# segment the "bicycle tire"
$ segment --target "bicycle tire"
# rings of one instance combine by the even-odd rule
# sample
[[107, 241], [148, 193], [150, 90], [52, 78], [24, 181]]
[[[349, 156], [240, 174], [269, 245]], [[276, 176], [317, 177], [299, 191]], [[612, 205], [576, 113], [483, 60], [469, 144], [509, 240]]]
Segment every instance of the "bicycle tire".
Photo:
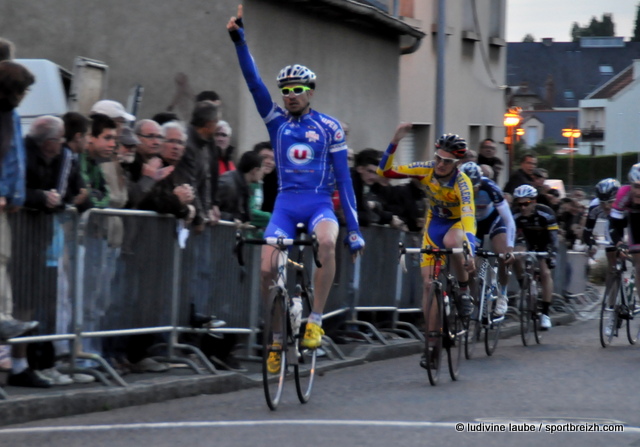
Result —
[[629, 315], [629, 319], [627, 319], [627, 338], [630, 344], [633, 345], [637, 342], [640, 331], [640, 310], [638, 300], [637, 291], [635, 287], [631, 295], [632, 296], [625, 297], [627, 304]]
[[[441, 368], [442, 344], [442, 325], [443, 319], [442, 298], [442, 291], [440, 286], [434, 285], [429, 294], [429, 298], [427, 304], [427, 318], [425, 318], [425, 350], [424, 354], [426, 358], [426, 368], [429, 381], [432, 386], [436, 386], [438, 382]], [[431, 326], [429, 321], [432, 309], [435, 314], [435, 319], [436, 323], [439, 327], [435, 328]], [[435, 309], [432, 308], [435, 304]]]
[[485, 327], [484, 342], [486, 355], [491, 356], [495, 351], [500, 337], [501, 327], [504, 320], [504, 315], [494, 319], [493, 313], [496, 302], [494, 299], [487, 301], [486, 308], [487, 321]]
[[457, 306], [451, 306], [450, 314], [446, 316], [446, 332], [444, 332], [443, 344], [446, 344], [447, 357], [450, 376], [453, 381], [457, 380], [459, 376], [460, 363], [462, 358], [462, 354], [464, 349], [464, 341], [466, 332], [464, 319], [457, 312]]
[[531, 277], [527, 274], [525, 274], [522, 281], [519, 303], [519, 311], [520, 329], [521, 339], [524, 346], [528, 346], [530, 343], [530, 328], [532, 320], [531, 318], [530, 299], [530, 285]]
[[534, 335], [535, 340], [537, 344], [541, 344], [542, 340], [541, 315], [541, 310], [540, 305], [541, 301], [539, 296], [542, 292], [542, 285], [538, 279], [534, 279], [536, 282], [536, 289], [538, 292], [538, 296], [534, 296], [531, 293], [531, 310], [532, 308], [531, 316]]
[[[610, 292], [612, 290], [617, 290], [616, 295], [616, 302], [618, 299], [620, 284], [620, 278], [614, 278], [610, 287], [606, 287], [603, 296], [601, 306], [599, 327], [601, 347], [605, 348], [610, 345], [613, 338], [617, 331], [617, 306], [615, 303], [612, 310], [608, 309], [608, 304]], [[611, 327], [609, 334], [606, 333], [607, 327]]]
[[[271, 410], [275, 411], [281, 399], [283, 390], [287, 367], [287, 347], [288, 337], [287, 330], [289, 326], [289, 322], [287, 300], [286, 292], [279, 288], [274, 288], [270, 298], [269, 304], [266, 308], [264, 323], [263, 338], [262, 374], [263, 378], [263, 386], [265, 397], [267, 404]], [[268, 360], [269, 356], [272, 352], [279, 353], [281, 358], [280, 371], [276, 374], [271, 374], [268, 370]], [[280, 332], [282, 340], [280, 348], [274, 347], [273, 338], [274, 333]]]
[[[315, 378], [317, 354], [317, 349], [303, 349], [298, 351], [300, 338], [304, 332], [300, 330], [298, 334], [294, 334], [294, 341], [298, 355], [298, 360], [294, 365], [294, 372], [296, 387], [296, 391], [300, 402], [303, 404], [309, 401]], [[312, 309], [313, 299], [309, 292], [304, 292], [302, 296], [305, 309]], [[302, 369], [302, 365], [309, 367]]]
[[484, 282], [482, 279], [478, 279], [478, 286], [477, 288], [479, 297], [478, 304], [474, 310], [474, 312], [467, 322], [467, 330], [464, 337], [465, 353], [465, 357], [467, 360], [472, 359], [476, 349], [476, 344], [480, 339], [482, 332], [482, 327], [484, 296]]

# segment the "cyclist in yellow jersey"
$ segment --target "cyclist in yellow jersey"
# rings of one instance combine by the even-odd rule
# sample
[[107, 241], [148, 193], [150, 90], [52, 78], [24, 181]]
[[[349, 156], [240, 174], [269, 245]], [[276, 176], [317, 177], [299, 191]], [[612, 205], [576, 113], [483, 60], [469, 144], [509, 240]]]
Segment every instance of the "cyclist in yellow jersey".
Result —
[[[468, 316], [473, 312], [473, 302], [468, 292], [469, 273], [475, 269], [473, 257], [476, 227], [473, 187], [467, 175], [458, 170], [458, 166], [467, 149], [466, 141], [457, 135], [451, 134], [442, 135], [435, 144], [435, 157], [433, 161], [415, 162], [408, 165], [394, 166], [394, 155], [400, 141], [411, 130], [411, 124], [399, 124], [394, 136], [381, 161], [377, 171], [379, 175], [390, 178], [402, 178], [417, 177], [426, 188], [429, 205], [426, 218], [423, 240], [423, 247], [430, 246], [442, 248], [461, 248], [466, 240], [471, 251], [470, 256], [465, 260], [464, 254], [455, 254], [451, 256], [453, 269], [460, 286], [459, 304], [462, 308], [463, 315]], [[426, 310], [432, 278], [434, 259], [432, 255], [423, 255], [421, 262], [424, 289], [423, 294], [423, 311], [427, 320]]]

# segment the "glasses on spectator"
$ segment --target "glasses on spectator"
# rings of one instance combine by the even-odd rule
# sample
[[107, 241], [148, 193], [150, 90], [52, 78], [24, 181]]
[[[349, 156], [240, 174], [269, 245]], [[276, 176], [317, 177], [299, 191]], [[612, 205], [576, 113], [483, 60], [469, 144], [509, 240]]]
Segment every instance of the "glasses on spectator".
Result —
[[521, 207], [525, 207], [531, 204], [533, 202], [531, 201], [527, 201], [523, 202], [518, 202], [517, 205]]
[[216, 132], [215, 135], [217, 137], [228, 137], [229, 135], [227, 133], [221, 132]]
[[457, 159], [453, 158], [448, 158], [442, 157], [437, 154], [435, 154], [435, 158], [436, 164], [443, 163], [448, 166], [453, 164], [453, 163], [457, 161]]
[[153, 139], [160, 140], [164, 140], [164, 138], [162, 135], [156, 134], [142, 134], [138, 133], [137, 135], [140, 137], [147, 139]]
[[61, 143], [65, 143], [66, 142], [66, 138], [62, 137], [59, 137], [55, 138], [48, 138], [45, 140], [49, 141], [53, 141]]
[[180, 145], [184, 146], [186, 142], [184, 140], [176, 139], [167, 139], [165, 140], [167, 143]]
[[488, 145], [484, 145], [480, 147], [482, 148], [480, 149], [497, 149], [495, 148], [497, 147]]
[[295, 86], [293, 87], [285, 87], [281, 88], [281, 92], [283, 96], [287, 96], [291, 93], [293, 93], [297, 96], [302, 94], [303, 93], [308, 91], [312, 89], [311, 88], [307, 86]]

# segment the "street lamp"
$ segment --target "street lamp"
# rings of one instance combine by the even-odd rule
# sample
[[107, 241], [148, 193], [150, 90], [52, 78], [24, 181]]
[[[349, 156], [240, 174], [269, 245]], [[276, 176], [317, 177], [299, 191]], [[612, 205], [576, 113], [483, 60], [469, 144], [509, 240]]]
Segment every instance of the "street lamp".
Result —
[[570, 128], [562, 129], [562, 136], [569, 139], [569, 150], [570, 154], [569, 167], [569, 191], [573, 190], [573, 181], [574, 173], [573, 164], [574, 140], [581, 137], [581, 131], [578, 129]]
[[508, 112], [504, 114], [504, 119], [503, 123], [506, 128], [505, 144], [507, 145], [508, 153], [508, 164], [509, 176], [511, 175], [514, 153], [513, 155], [514, 147], [514, 136], [516, 127], [521, 123], [521, 119], [520, 114], [521, 108], [517, 107], [510, 107]]
[[525, 130], [522, 128], [518, 127], [516, 130], [516, 142], [518, 142], [520, 141], [522, 136], [525, 134]]

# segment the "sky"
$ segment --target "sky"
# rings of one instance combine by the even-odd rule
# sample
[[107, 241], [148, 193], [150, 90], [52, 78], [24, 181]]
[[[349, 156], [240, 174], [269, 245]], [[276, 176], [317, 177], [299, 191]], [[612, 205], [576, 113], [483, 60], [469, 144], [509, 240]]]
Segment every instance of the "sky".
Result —
[[583, 27], [589, 24], [593, 16], [602, 21], [602, 13], [611, 13], [615, 28], [615, 35], [630, 38], [633, 33], [638, 5], [640, 0], [507, 0], [507, 11], [506, 34], [507, 42], [521, 42], [525, 34], [532, 34], [537, 42], [546, 37], [552, 37], [554, 41], [563, 42], [571, 41], [571, 29], [574, 22]]

